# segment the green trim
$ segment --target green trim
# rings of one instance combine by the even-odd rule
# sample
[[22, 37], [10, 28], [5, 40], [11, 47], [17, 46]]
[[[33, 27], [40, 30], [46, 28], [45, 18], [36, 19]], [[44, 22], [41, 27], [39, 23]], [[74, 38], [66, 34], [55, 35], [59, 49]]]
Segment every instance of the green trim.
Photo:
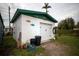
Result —
[[52, 17], [48, 14], [44, 12], [33, 11], [29, 10], [17, 9], [17, 10], [14, 15], [11, 21], [11, 23], [14, 23], [21, 14], [24, 14], [25, 15], [34, 17], [42, 19], [51, 21], [56, 23], [57, 21]]

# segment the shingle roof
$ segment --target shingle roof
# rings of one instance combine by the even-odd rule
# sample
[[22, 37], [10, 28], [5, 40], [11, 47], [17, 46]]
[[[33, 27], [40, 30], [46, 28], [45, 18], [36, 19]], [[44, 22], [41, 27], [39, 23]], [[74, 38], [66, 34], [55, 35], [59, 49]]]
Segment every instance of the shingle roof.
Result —
[[22, 14], [34, 17], [42, 19], [51, 21], [56, 23], [57, 21], [52, 17], [48, 14], [44, 12], [34, 11], [29, 10], [17, 9], [17, 10], [14, 15], [11, 21], [11, 23], [15, 22], [20, 15]]

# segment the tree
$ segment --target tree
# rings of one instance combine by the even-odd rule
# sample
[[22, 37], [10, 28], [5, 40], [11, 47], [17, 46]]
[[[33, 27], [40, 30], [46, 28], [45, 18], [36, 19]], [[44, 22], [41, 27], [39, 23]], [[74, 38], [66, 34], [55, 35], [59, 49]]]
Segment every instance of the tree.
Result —
[[74, 23], [74, 19], [72, 18], [65, 18], [65, 19], [59, 22], [58, 25], [58, 31], [57, 31], [59, 35], [64, 34], [65, 34], [68, 35], [66, 34], [70, 35], [68, 34], [73, 33], [73, 28], [75, 27]]
[[74, 24], [74, 19], [72, 18], [67, 18], [63, 20], [58, 24], [58, 28], [61, 29], [73, 29], [75, 25]]
[[47, 9], [52, 7], [48, 5], [50, 4], [49, 3], [43, 3], [46, 5], [42, 7], [42, 8], [46, 9], [46, 13], [49, 11]]
[[72, 18], [69, 18], [65, 19], [68, 25], [67, 24], [68, 28], [69, 29], [73, 29], [75, 25], [74, 19]]
[[68, 29], [67, 23], [66, 20], [62, 20], [58, 25], [58, 28], [61, 29]]
[[78, 21], [76, 27], [79, 28], [79, 23]]

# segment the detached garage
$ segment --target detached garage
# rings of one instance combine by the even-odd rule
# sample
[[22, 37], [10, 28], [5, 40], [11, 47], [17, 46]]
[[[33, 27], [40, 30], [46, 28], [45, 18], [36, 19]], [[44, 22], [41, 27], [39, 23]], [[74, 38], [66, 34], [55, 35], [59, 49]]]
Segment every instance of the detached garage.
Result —
[[41, 43], [45, 42], [52, 38], [54, 38], [53, 29], [53, 28], [55, 25], [55, 24], [57, 21], [52, 17], [48, 14], [44, 12], [33, 11], [29, 10], [17, 9], [17, 10], [13, 17], [11, 21], [12, 24], [13, 22], [13, 34], [14, 40], [15, 38], [18, 43], [19, 41], [21, 46], [22, 45], [26, 43], [26, 42], [30, 42], [31, 37], [32, 38], [35, 38], [35, 36], [41, 36]]

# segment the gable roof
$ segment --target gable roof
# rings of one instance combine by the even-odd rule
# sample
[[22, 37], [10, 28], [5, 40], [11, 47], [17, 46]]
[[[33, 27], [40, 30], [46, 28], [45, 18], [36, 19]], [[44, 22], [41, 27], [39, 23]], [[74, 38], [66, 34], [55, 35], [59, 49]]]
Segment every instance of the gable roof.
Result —
[[11, 21], [11, 23], [14, 23], [21, 14], [24, 14], [25, 15], [34, 17], [42, 19], [51, 21], [56, 23], [57, 21], [52, 17], [48, 14], [44, 12], [33, 11], [29, 10], [17, 9], [17, 10], [14, 15]]

